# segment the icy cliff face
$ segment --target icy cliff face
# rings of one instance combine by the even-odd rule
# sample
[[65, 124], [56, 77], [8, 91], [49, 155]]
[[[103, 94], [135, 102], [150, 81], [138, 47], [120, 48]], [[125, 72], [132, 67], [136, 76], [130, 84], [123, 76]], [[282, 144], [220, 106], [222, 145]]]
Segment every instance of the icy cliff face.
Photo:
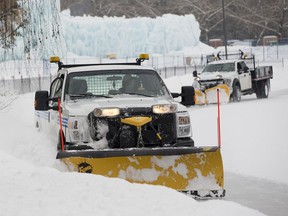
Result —
[[195, 46], [199, 43], [200, 31], [199, 24], [193, 15], [177, 16], [178, 15], [167, 14], [154, 19], [150, 18], [135, 18], [127, 19], [124, 17], [93, 17], [89, 16], [79, 17], [74, 17], [70, 16], [70, 10], [62, 11], [61, 13], [62, 28], [67, 46], [67, 51], [79, 55], [103, 57], [111, 53], [115, 53], [119, 58], [132, 57], [138, 56], [139, 53], [155, 53], [164, 54], [175, 51], [180, 51], [185, 47], [191, 47]]
[[79, 17], [71, 17], [69, 9], [60, 13], [60, 0], [28, 0], [18, 2], [24, 10], [22, 20], [27, 19], [28, 23], [21, 33], [22, 35], [17, 37], [17, 44], [13, 50], [3, 50], [0, 46], [0, 60], [31, 59], [46, 59], [53, 55], [57, 55], [63, 58], [67, 57], [67, 53], [72, 53], [78, 56], [87, 56], [104, 57], [111, 53], [116, 54], [117, 58], [136, 57], [141, 53], [157, 54], [165, 54], [173, 52], [181, 51], [186, 47], [194, 47], [199, 44], [200, 30], [198, 23], [193, 15], [180, 16], [169, 14], [163, 15], [162, 17], [152, 18], [143, 17], [127, 19], [124, 17], [93, 17], [89, 16]]
[[27, 27], [23, 30], [23, 43], [25, 54], [29, 54], [28, 50], [35, 57], [46, 58], [52, 55], [58, 54], [59, 56], [65, 49], [65, 43], [62, 42], [61, 30], [60, 15], [59, 17], [60, 9], [60, 0], [40, 0], [42, 1], [34, 0], [28, 0], [24, 6], [27, 12], [27, 19], [29, 23]]

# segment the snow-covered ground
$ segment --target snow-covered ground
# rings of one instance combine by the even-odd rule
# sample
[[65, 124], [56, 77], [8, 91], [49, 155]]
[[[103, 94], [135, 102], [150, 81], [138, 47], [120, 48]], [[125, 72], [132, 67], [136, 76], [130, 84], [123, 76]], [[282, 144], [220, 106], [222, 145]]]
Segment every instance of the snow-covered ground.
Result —
[[[132, 184], [120, 179], [112, 179], [101, 176], [68, 172], [65, 166], [56, 160], [56, 146], [49, 138], [34, 127], [34, 94], [17, 95], [5, 92], [5, 95], [0, 92], [0, 170], [0, 216], [83, 215], [146, 215], [171, 215], [226, 216], [255, 215], [288, 216], [288, 172], [286, 167], [288, 163], [288, 110], [288, 76], [287, 47], [282, 46], [275, 52], [273, 47], [255, 48], [257, 57], [267, 61], [282, 59], [279, 63], [273, 63], [274, 71], [274, 78], [271, 83], [272, 91], [269, 99], [257, 100], [255, 95], [244, 97], [242, 102], [228, 104], [221, 106], [222, 126], [222, 151], [225, 173], [225, 186], [227, 193], [224, 199], [200, 202], [169, 188], [139, 184]], [[153, 54], [158, 63], [157, 54], [178, 51], [184, 56], [190, 56], [211, 53], [215, 50], [198, 42], [200, 32], [197, 22], [193, 16], [177, 17], [169, 15], [153, 20], [144, 18], [140, 28], [132, 23], [136, 20], [126, 20], [120, 17], [120, 22], [109, 18], [73, 18], [65, 11], [62, 15], [66, 43], [51, 43], [51, 37], [46, 37], [47, 49], [42, 54], [53, 53], [68, 58], [73, 55], [65, 52], [73, 51], [80, 55], [104, 56], [110, 53], [115, 53], [119, 56], [130, 56], [143, 51]], [[194, 139], [198, 146], [217, 145], [216, 128], [216, 106], [191, 107], [189, 111], [192, 119]], [[36, 63], [36, 59], [29, 66], [13, 61], [13, 74], [8, 63], [1, 65], [1, 79], [39, 75], [39, 66], [43, 72], [51, 68], [44, 62]], [[192, 74], [170, 78], [165, 80], [171, 91], [179, 92], [182, 85], [192, 85]], [[241, 48], [245, 53], [251, 51], [252, 47], [228, 47], [237, 50]], [[42, 9], [50, 15], [45, 4], [51, 4], [46, 0]], [[39, 9], [35, 8], [32, 15], [38, 17]], [[106, 28], [108, 22], [118, 28]], [[136, 32], [128, 38], [124, 32]], [[52, 19], [48, 19], [46, 25], [51, 27]], [[21, 58], [22, 54], [16, 53], [16, 59]], [[22, 46], [16, 48], [21, 52]], [[259, 64], [270, 64], [268, 61]], [[100, 32], [99, 36], [94, 36]]]
[[[268, 99], [257, 100], [255, 95], [243, 97], [243, 101], [239, 103], [232, 103], [221, 106], [222, 126], [222, 153], [226, 178], [227, 194], [225, 199], [200, 202], [170, 189], [160, 186], [153, 186], [138, 184], [132, 184], [120, 179], [112, 179], [94, 175], [71, 173], [55, 158], [56, 154], [55, 144], [44, 134], [38, 131], [34, 126], [33, 93], [18, 96], [13, 94], [0, 97], [1, 140], [0, 145], [0, 166], [1, 170], [0, 187], [0, 216], [25, 215], [139, 215], [223, 215], [268, 215], [283, 216], [288, 214], [288, 209], [286, 204], [288, 200], [288, 172], [286, 167], [288, 163], [288, 133], [288, 79], [287, 66], [283, 68], [282, 64], [274, 64], [274, 78], [271, 83], [272, 91]], [[217, 145], [216, 128], [216, 105], [189, 108], [192, 119], [194, 139], [197, 145], [202, 146]], [[172, 91], [178, 91], [181, 85], [191, 85], [192, 74], [164, 80]], [[259, 202], [252, 201], [252, 196], [259, 198]], [[262, 190], [258, 191], [262, 184]]]

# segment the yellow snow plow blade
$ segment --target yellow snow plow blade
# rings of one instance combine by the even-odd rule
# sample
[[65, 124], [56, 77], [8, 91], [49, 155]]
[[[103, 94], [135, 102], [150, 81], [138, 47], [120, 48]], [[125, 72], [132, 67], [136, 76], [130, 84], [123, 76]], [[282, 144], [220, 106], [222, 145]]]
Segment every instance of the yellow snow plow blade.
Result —
[[224, 184], [222, 159], [219, 147], [209, 147], [205, 148], [197, 147], [164, 147], [153, 149], [143, 148], [124, 150], [126, 149], [112, 149], [106, 150], [70, 152], [66, 151], [58, 153], [57, 158], [62, 160], [67, 166], [72, 171], [97, 174], [109, 177], [121, 178], [133, 183], [142, 183], [166, 186], [185, 193], [195, 197], [220, 197], [224, 196], [225, 192], [223, 188]]
[[220, 97], [220, 102], [223, 103], [228, 103], [230, 99], [230, 91], [228, 85], [224, 84], [221, 84], [214, 87], [206, 89], [207, 90], [202, 91], [198, 89], [195, 89], [195, 104], [200, 105], [206, 104], [217, 103], [217, 89], [219, 89]]

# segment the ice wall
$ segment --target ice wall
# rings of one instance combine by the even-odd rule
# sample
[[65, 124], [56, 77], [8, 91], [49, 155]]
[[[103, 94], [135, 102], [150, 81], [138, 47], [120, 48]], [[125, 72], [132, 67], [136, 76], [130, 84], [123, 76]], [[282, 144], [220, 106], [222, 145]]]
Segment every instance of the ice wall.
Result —
[[128, 19], [124, 17], [93, 17], [89, 16], [79, 17], [71, 17], [69, 10], [61, 12], [62, 27], [67, 47], [67, 51], [79, 55], [103, 57], [111, 53], [115, 53], [119, 58], [132, 57], [138, 56], [139, 53], [155, 53], [164, 54], [176, 51], [180, 51], [185, 47], [193, 47], [199, 44], [200, 30], [199, 25], [194, 16], [195, 15], [176, 16], [178, 15], [167, 14], [154, 19], [150, 18], [134, 18]]
[[196, 47], [199, 43], [200, 31], [198, 23], [193, 15], [180, 16], [168, 14], [155, 18], [136, 18], [128, 19], [124, 17], [93, 17], [89, 16], [79, 17], [71, 17], [69, 9], [60, 13], [60, 0], [27, 0], [18, 2], [25, 11], [23, 13], [28, 21], [28, 25], [20, 32], [22, 36], [17, 37], [17, 45], [11, 50], [3, 50], [0, 46], [0, 61], [23, 59], [47, 59], [52, 55], [58, 55], [62, 58], [67, 57], [68, 53], [72, 53], [78, 56], [106, 57], [109, 53], [115, 53], [118, 58], [137, 57], [139, 53], [160, 54], [165, 54], [173, 52], [181, 51], [186, 47]]
[[[5, 50], [0, 46], [0, 61], [20, 59], [43, 59], [48, 58], [52, 55], [66, 55], [66, 50], [65, 43], [63, 39], [63, 35], [61, 34], [60, 15], [60, 0], [27, 0], [25, 1], [18, 1], [18, 3], [22, 9], [21, 12], [22, 15], [20, 19], [26, 23], [25, 28], [20, 28], [20, 35], [16, 39], [16, 45], [10, 50]], [[24, 21], [27, 20], [27, 23]]]

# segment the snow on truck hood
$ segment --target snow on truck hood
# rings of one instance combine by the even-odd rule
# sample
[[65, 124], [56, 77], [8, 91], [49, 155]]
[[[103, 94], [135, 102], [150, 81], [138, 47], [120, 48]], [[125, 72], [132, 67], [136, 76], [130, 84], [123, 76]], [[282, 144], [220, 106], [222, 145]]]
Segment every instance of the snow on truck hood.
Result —
[[200, 79], [203, 80], [207, 80], [216, 79], [217, 77], [217, 75], [221, 75], [223, 79], [224, 78], [231, 78], [231, 77], [234, 73], [234, 71], [230, 71], [232, 72], [203, 72], [200, 74], [199, 75]]
[[96, 108], [101, 108], [116, 107], [121, 108], [142, 107], [150, 107], [154, 105], [161, 104], [177, 104], [177, 111], [182, 112], [186, 111], [186, 107], [181, 104], [170, 99], [158, 97], [143, 97], [136, 95], [131, 95], [131, 96], [108, 98], [93, 98], [85, 99], [69, 100], [62, 104], [65, 114], [73, 116], [86, 116], [92, 111]]

